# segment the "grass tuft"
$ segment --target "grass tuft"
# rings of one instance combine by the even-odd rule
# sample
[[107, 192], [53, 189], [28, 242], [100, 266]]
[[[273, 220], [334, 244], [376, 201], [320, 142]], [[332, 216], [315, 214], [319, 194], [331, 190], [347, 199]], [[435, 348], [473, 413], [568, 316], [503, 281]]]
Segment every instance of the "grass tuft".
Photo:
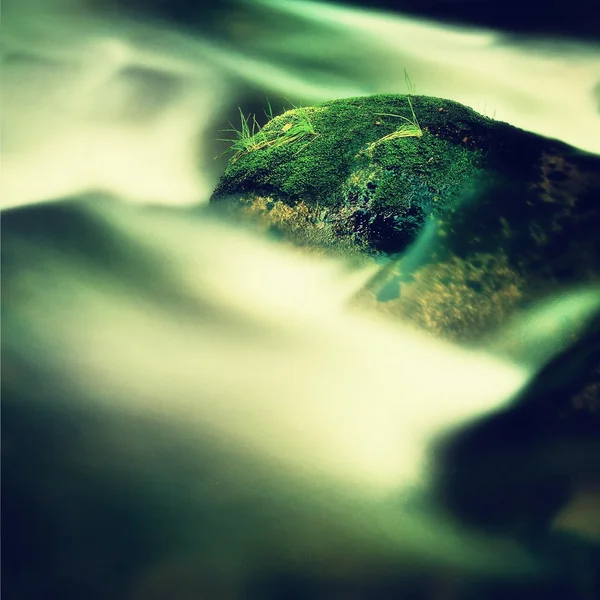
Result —
[[[292, 108], [285, 112], [282, 116], [286, 121], [279, 130], [271, 128], [267, 130], [259, 125], [254, 114], [246, 116], [239, 108], [241, 125], [239, 129], [232, 124], [231, 128], [223, 131], [235, 133], [235, 138], [219, 138], [218, 140], [232, 143], [220, 156], [234, 151], [232, 161], [236, 161], [242, 155], [259, 150], [272, 149], [318, 135], [312, 122], [308, 108], [296, 106], [290, 102]], [[267, 98], [268, 110], [264, 112], [266, 117], [273, 121], [273, 113], [271, 105]], [[308, 144], [304, 144], [297, 152], [301, 150]]]
[[[274, 117], [271, 104], [267, 98], [268, 110], [264, 111], [269, 123], [269, 127], [260, 127], [255, 115], [246, 116], [240, 107], [240, 128], [235, 127], [232, 123], [231, 128], [222, 131], [234, 133], [234, 138], [218, 138], [218, 141], [230, 142], [230, 146], [216, 158], [233, 152], [232, 162], [238, 160], [242, 155], [262, 150], [270, 151], [283, 145], [295, 143], [304, 140], [308, 142], [299, 147], [296, 154], [304, 148], [318, 135], [311, 118], [311, 108], [298, 106], [286, 99], [292, 107], [279, 117]], [[408, 92], [407, 99], [410, 111], [410, 116], [387, 113], [373, 113], [379, 116], [399, 118], [402, 122], [396, 130], [370, 144], [366, 150], [371, 151], [379, 144], [397, 139], [409, 137], [421, 137], [423, 132], [414, 110], [411, 97], [415, 94], [415, 87], [405, 69], [404, 76]], [[275, 118], [284, 123], [279, 129], [275, 128], [273, 122]]]
[[415, 88], [406, 70], [404, 70], [405, 81], [408, 91], [407, 98], [411, 114], [410, 118], [405, 116], [388, 113], [374, 113], [379, 116], [387, 116], [401, 119], [404, 122], [395, 131], [377, 140], [369, 145], [368, 150], [372, 151], [375, 146], [382, 143], [396, 139], [410, 137], [421, 137], [423, 132], [414, 110], [411, 98], [414, 94]]

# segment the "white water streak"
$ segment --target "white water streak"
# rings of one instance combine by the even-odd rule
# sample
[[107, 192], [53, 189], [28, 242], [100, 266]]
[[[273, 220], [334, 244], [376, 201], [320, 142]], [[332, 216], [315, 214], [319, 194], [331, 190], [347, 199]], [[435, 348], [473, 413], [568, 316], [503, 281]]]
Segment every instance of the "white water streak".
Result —
[[420, 93], [457, 100], [528, 130], [560, 139], [588, 151], [600, 152], [600, 118], [593, 90], [600, 79], [600, 47], [563, 43], [557, 47], [533, 40], [506, 42], [497, 33], [460, 29], [373, 11], [302, 1], [238, 3], [239, 15], [204, 23], [200, 15], [196, 34], [117, 15], [93, 12], [76, 2], [13, 1], [4, 4], [3, 129], [2, 206], [11, 207], [89, 191], [104, 191], [132, 202], [187, 205], [206, 200], [215, 183], [213, 139], [223, 136], [213, 129], [241, 103], [247, 87], [297, 99], [307, 103], [352, 95], [406, 91], [402, 73], [407, 68]]

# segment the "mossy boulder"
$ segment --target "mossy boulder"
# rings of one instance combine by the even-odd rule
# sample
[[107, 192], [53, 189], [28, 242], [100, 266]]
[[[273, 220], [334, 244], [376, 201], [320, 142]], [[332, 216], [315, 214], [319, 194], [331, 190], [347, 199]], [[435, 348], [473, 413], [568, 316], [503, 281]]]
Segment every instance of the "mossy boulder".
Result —
[[[380, 95], [331, 101], [313, 107], [291, 110], [272, 119], [260, 132], [267, 144], [263, 148], [240, 152], [230, 162], [212, 198], [212, 205], [226, 208], [304, 247], [354, 253], [387, 262], [362, 300], [386, 312], [410, 320], [438, 336], [458, 341], [477, 341], [501, 325], [520, 308], [574, 285], [600, 285], [600, 158], [481, 115], [453, 101], [423, 96]], [[297, 129], [308, 120], [312, 132], [287, 142], [286, 131]]]
[[[524, 439], [584, 449], [568, 458], [573, 480], [597, 477], [597, 446], [580, 440], [596, 440], [600, 429], [600, 225], [600, 158], [485, 117], [457, 103], [437, 98], [382, 95], [334, 101], [285, 113], [274, 118], [233, 157], [212, 198], [212, 204], [310, 251], [335, 252], [384, 263], [374, 278], [355, 300], [360, 306], [415, 325], [438, 338], [496, 349], [521, 363], [532, 359], [532, 351], [541, 352], [537, 365], [551, 357], [562, 343], [562, 354], [545, 368], [528, 393], [531, 416], [522, 432]], [[537, 303], [575, 289], [580, 307], [588, 301], [589, 313], [570, 307], [552, 312], [550, 320], [522, 327]], [[527, 440], [520, 455], [525, 464], [538, 465], [538, 455], [527, 459]], [[478, 482], [493, 463], [486, 456]], [[563, 294], [561, 302], [568, 305], [572, 296]], [[551, 352], [543, 354], [548, 339]]]
[[[429, 216], [442, 213], [457, 203], [460, 198], [475, 192], [485, 181], [484, 153], [477, 143], [492, 122], [461, 105], [435, 98], [381, 95], [328, 102], [317, 106], [291, 110], [274, 118], [261, 130], [260, 135], [275, 142], [271, 145], [256, 143], [258, 149], [240, 153], [231, 161], [212, 197], [212, 202], [235, 207], [278, 232], [306, 245], [347, 248], [351, 246], [373, 255], [401, 252], [414, 240]], [[286, 133], [300, 121], [309, 121], [313, 132], [288, 143]], [[404, 128], [406, 135], [390, 140], [385, 139]], [[414, 115], [416, 119], [414, 132], [407, 131], [407, 121], [414, 121]]]

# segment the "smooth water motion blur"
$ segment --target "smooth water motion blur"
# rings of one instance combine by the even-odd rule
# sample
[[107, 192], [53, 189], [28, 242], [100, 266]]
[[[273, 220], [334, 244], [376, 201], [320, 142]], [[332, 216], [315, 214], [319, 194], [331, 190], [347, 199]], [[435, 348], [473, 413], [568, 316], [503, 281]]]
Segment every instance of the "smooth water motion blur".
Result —
[[[237, 106], [262, 114], [268, 96], [275, 110], [287, 98], [297, 104], [375, 93], [405, 93], [404, 69], [409, 72], [418, 93], [457, 100], [489, 116], [592, 152], [600, 152], [600, 109], [597, 89], [600, 82], [600, 45], [509, 37], [490, 31], [453, 28], [383, 13], [315, 2], [259, 0], [198, 3], [194, 22], [189, 20], [175, 28], [124, 9], [144, 3], [113, 0], [8, 0], [3, 7], [3, 207], [14, 206], [100, 189], [131, 202], [189, 205], [207, 199], [223, 166], [213, 160], [225, 147], [214, 142], [239, 114]], [[147, 0], [154, 8], [161, 3]]]
[[[516, 597], [530, 588], [547, 596], [588, 598], [587, 551], [570, 539], [565, 547], [544, 529], [536, 538], [472, 527], [440, 502], [432, 476], [444, 461], [436, 443], [536, 390], [540, 369], [568, 343], [565, 312], [585, 320], [600, 308], [597, 290], [575, 290], [535, 308], [507, 334], [532, 339], [527, 364], [512, 364], [503, 354], [501, 340], [487, 352], [453, 346], [349, 307], [349, 301], [373, 275], [373, 269], [305, 255], [239, 227], [203, 208], [224, 165], [217, 139], [240, 105], [265, 106], [265, 100], [307, 102], [379, 92], [404, 92], [403, 68], [409, 71], [420, 92], [455, 99], [527, 129], [561, 139], [588, 151], [599, 152], [600, 127], [595, 89], [600, 48], [561, 41], [561, 53], [530, 40], [506, 42], [494, 32], [455, 29], [383, 13], [312, 2], [230, 1], [199, 8], [192, 22], [175, 26], [145, 12], [143, 4], [98, 0], [9, 0], [4, 7], [2, 228], [3, 308], [2, 360], [3, 590], [7, 598], [116, 599], [404, 597], [434, 598]], [[569, 498], [539, 498], [550, 519]], [[528, 464], [539, 478], [553, 475], [542, 456]], [[544, 335], [530, 333], [549, 320], [559, 322]], [[492, 450], [500, 457], [511, 442], [508, 434]], [[583, 559], [561, 560], [574, 546]], [[576, 377], [578, 367], [570, 363], [564, 378]]]

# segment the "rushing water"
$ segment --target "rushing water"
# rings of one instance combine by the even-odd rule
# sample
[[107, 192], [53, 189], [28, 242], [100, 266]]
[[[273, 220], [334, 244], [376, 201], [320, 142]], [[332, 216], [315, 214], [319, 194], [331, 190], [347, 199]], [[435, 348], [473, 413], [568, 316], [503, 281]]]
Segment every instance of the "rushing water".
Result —
[[[532, 40], [505, 41], [495, 32], [463, 30], [370, 11], [298, 1], [226, 2], [226, 9], [202, 12], [187, 29], [121, 13], [107, 2], [13, 0], [4, 3], [2, 204], [5, 209], [76, 197], [79, 202], [4, 212], [3, 378], [6, 397], [3, 456], [13, 457], [5, 471], [15, 490], [6, 503], [15, 520], [8, 527], [10, 543], [22, 539], [7, 560], [9, 585], [17, 598], [51, 597], [50, 588], [64, 598], [142, 598], [148, 576], [173, 562], [208, 564], [228, 581], [273, 569], [324, 572], [340, 577], [427, 565], [504, 575], [535, 572], [535, 562], [521, 548], [459, 528], [428, 503], [429, 443], [439, 435], [507, 404], [567, 335], [558, 326], [537, 342], [527, 368], [491, 355], [451, 346], [345, 308], [346, 302], [374, 273], [334, 261], [310, 259], [227, 224], [188, 214], [182, 207], [206, 202], [224, 163], [213, 158], [224, 148], [214, 140], [243, 103], [261, 106], [262, 98], [310, 102], [351, 95], [404, 91], [403, 69], [407, 68], [420, 93], [454, 99], [526, 129], [559, 138], [587, 151], [600, 152], [600, 122], [594, 89], [600, 78], [600, 47]], [[594, 310], [598, 298], [573, 292], [566, 303], [553, 299], [531, 318], [536, 324]], [[523, 336], [524, 324], [509, 333]]]
[[219, 149], [213, 141], [235, 116], [238, 104], [246, 110], [248, 101], [269, 97], [275, 105], [280, 96], [306, 103], [338, 97], [386, 92], [406, 92], [403, 71], [407, 68], [419, 93], [453, 99], [519, 127], [562, 140], [589, 151], [600, 152], [600, 122], [598, 88], [600, 81], [600, 46], [544, 40], [506, 39], [492, 31], [464, 30], [364, 10], [297, 1], [226, 2], [221, 12], [200, 11], [194, 31], [169, 28], [161, 23], [129, 17], [115, 9], [91, 12], [87, 3], [70, 0], [9, 0], [4, 6], [3, 205], [13, 206], [100, 188], [128, 201], [188, 204], [205, 200], [219, 175], [213, 159]]

